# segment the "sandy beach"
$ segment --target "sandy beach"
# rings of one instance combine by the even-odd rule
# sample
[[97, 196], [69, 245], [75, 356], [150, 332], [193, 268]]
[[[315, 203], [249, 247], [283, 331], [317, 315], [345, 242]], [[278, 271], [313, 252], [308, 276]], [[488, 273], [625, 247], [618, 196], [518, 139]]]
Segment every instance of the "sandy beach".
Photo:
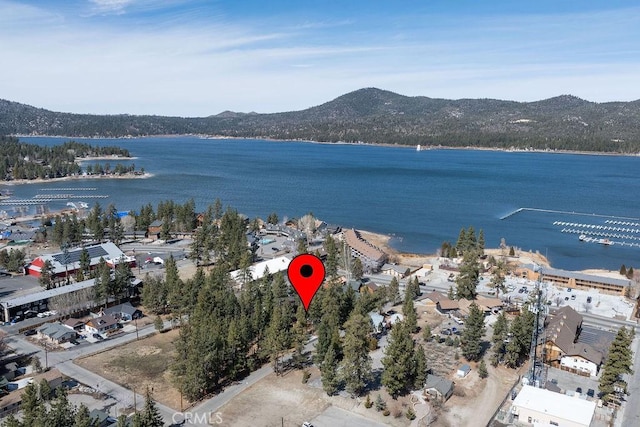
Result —
[[[401, 265], [420, 267], [424, 264], [432, 264], [438, 256], [435, 254], [426, 254], [404, 253], [397, 250], [390, 245], [391, 236], [386, 235], [363, 230], [357, 230], [361, 233], [362, 237], [388, 254], [390, 262], [396, 262]], [[521, 265], [528, 264], [535, 264], [550, 268], [553, 267], [545, 256], [539, 253], [531, 251], [523, 251], [516, 248], [515, 257], [508, 257], [509, 262], [516, 263]], [[621, 278], [618, 271], [599, 269], [587, 269], [582, 271], [583, 273], [614, 278]], [[497, 258], [504, 255], [504, 250], [497, 248], [489, 248], [484, 250], [486, 254]]]

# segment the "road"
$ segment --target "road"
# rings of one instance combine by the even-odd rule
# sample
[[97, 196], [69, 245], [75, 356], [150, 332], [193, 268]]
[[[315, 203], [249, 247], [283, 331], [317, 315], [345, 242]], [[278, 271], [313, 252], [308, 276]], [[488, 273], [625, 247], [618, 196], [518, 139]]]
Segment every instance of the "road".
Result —
[[[17, 353], [37, 356], [41, 361], [43, 366], [54, 367], [58, 369], [65, 375], [74, 379], [83, 384], [95, 389], [104, 394], [116, 397], [133, 396], [133, 392], [117, 384], [87, 370], [73, 363], [74, 359], [130, 342], [136, 340], [136, 332], [122, 335], [87, 346], [82, 346], [63, 351], [47, 352], [42, 348], [33, 344], [20, 335], [9, 336], [4, 340]], [[175, 411], [164, 405], [157, 403], [158, 409], [167, 423], [173, 422]], [[152, 334], [156, 331], [153, 325], [149, 325], [138, 330], [139, 337], [144, 337]], [[138, 410], [144, 407], [144, 398], [142, 394], [136, 393], [135, 398]], [[165, 328], [170, 327], [170, 322], [165, 322]]]

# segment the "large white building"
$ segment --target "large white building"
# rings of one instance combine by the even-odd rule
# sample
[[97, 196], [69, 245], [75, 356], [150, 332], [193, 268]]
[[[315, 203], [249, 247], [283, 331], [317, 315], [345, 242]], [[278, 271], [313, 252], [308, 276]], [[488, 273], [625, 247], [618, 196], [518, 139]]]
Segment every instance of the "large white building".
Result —
[[596, 403], [574, 396], [570, 396], [531, 386], [525, 385], [513, 401], [511, 412], [518, 417], [518, 421], [522, 424], [540, 426], [544, 425], [570, 427], [589, 427], [594, 417]]
[[249, 267], [249, 277], [243, 277], [243, 271], [240, 269], [234, 271], [230, 273], [232, 279], [241, 284], [247, 283], [254, 280], [258, 280], [265, 276], [265, 273], [273, 274], [287, 270], [291, 260], [289, 257], [282, 256], [257, 263]]

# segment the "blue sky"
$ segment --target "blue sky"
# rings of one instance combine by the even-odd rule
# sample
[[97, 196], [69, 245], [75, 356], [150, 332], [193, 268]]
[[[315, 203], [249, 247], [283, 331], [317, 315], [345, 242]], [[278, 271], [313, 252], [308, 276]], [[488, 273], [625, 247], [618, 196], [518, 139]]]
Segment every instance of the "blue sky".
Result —
[[640, 5], [635, 1], [556, 1], [446, 0], [395, 1], [360, 0], [338, 1], [93, 0], [52, 0], [12, 1], [0, 0], [0, 97], [57, 111], [89, 113], [115, 113], [205, 116], [227, 110], [264, 113], [305, 109], [362, 87], [376, 87], [411, 96], [418, 95], [441, 98], [491, 98], [531, 101], [568, 93], [596, 102], [640, 99]]

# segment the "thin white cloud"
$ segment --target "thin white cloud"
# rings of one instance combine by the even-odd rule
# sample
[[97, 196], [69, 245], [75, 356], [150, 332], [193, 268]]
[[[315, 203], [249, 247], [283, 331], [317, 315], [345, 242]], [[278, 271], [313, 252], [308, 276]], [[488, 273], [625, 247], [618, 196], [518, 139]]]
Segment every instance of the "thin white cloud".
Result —
[[113, 13], [117, 14], [124, 13], [126, 8], [133, 3], [133, 0], [89, 0], [92, 5], [92, 11], [98, 14]]
[[[12, 66], [0, 68], [0, 97], [60, 111], [206, 116], [225, 110], [269, 112], [288, 111], [320, 104], [344, 93], [363, 87], [375, 86], [405, 94], [447, 98], [483, 97], [522, 100], [535, 100], [568, 92], [593, 101], [639, 99], [640, 89], [634, 81], [640, 73], [640, 62], [633, 24], [638, 22], [640, 14], [630, 17], [629, 11], [588, 14], [562, 29], [560, 16], [511, 17], [509, 22], [496, 18], [462, 19], [462, 24], [452, 28], [449, 21], [433, 22], [434, 17], [417, 17], [396, 31], [338, 20], [289, 22], [277, 26], [270, 22], [238, 22], [210, 12], [206, 19], [199, 19], [200, 10], [186, 10], [179, 15], [133, 25], [126, 19], [139, 8], [159, 8], [161, 2], [102, 2], [111, 8], [113, 16], [79, 18], [0, 0], [0, 43], [4, 61]], [[594, 24], [594, 34], [587, 34], [580, 22]], [[616, 26], [605, 34], [606, 26]], [[118, 16], [118, 9], [128, 13]]]

